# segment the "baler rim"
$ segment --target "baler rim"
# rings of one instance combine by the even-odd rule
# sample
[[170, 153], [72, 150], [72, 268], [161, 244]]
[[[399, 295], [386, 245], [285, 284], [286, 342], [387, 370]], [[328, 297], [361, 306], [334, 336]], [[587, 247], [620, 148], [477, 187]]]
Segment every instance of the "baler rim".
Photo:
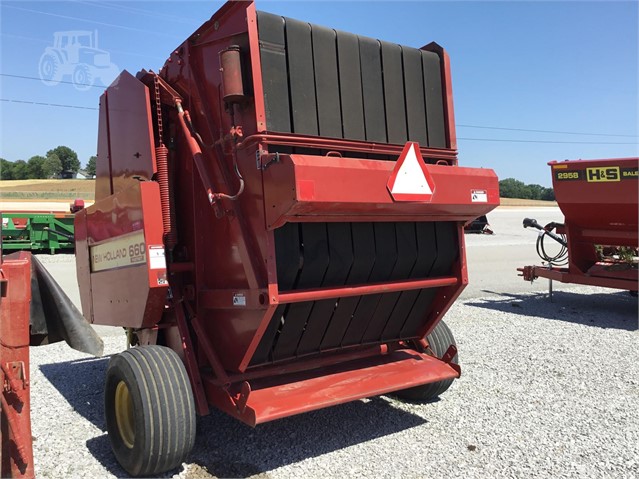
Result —
[[115, 396], [115, 413], [117, 426], [122, 440], [125, 446], [130, 449], [133, 449], [135, 442], [135, 420], [133, 408], [133, 403], [129, 389], [125, 381], [121, 380], [116, 387]]

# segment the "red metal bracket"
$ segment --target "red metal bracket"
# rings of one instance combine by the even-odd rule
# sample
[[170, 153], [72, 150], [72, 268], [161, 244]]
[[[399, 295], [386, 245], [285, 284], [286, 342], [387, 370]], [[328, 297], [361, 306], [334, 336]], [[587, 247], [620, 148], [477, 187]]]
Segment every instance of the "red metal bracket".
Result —
[[517, 271], [521, 272], [520, 276], [526, 281], [530, 281], [532, 283], [539, 276], [537, 276], [535, 271], [536, 267], [534, 266], [525, 266], [521, 268], [517, 268]]
[[12, 455], [21, 472], [26, 470], [29, 461], [27, 452], [25, 448], [25, 444], [31, 445], [31, 438], [27, 438], [26, 443], [22, 433], [22, 426], [19, 416], [18, 418], [19, 410], [9, 404], [3, 392], [0, 396], [1, 408], [10, 430], [13, 437], [14, 454]]
[[0, 365], [4, 374], [5, 378], [3, 386], [5, 392], [12, 393], [19, 397], [19, 392], [27, 388], [29, 384], [25, 377], [25, 366], [23, 361], [16, 361]]
[[457, 355], [457, 347], [452, 343], [442, 357], [441, 360], [446, 363], [450, 366], [461, 376], [461, 369], [459, 365], [452, 362], [454, 357]]

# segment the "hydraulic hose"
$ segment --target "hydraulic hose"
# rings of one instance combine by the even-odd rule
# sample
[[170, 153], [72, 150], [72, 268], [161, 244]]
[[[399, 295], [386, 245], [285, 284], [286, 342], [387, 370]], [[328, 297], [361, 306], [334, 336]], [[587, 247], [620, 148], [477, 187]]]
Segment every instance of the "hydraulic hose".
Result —
[[[557, 234], [552, 231], [558, 226], [564, 226], [558, 223], [552, 222], [543, 227], [534, 219], [526, 218], [523, 221], [524, 228], [531, 227], [538, 229], [540, 232], [537, 238], [536, 245], [537, 253], [542, 260], [547, 262], [551, 265], [562, 266], [568, 264], [568, 252], [566, 236], [563, 234]], [[544, 243], [544, 239], [548, 236], [561, 245], [560, 251], [554, 255], [547, 253]]]

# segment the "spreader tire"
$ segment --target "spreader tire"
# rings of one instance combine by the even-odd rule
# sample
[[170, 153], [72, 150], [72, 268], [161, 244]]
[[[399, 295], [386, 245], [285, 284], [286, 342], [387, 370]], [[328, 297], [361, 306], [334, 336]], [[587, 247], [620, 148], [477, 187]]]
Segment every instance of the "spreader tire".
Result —
[[[451, 385], [454, 379], [449, 379], [437, 382], [414, 387], [396, 392], [395, 395], [400, 398], [412, 401], [426, 401], [434, 399], [444, 393]], [[441, 358], [446, 352], [451, 345], [456, 345], [452, 332], [444, 322], [440, 321], [431, 333], [427, 336], [427, 340], [432, 350], [436, 357]], [[456, 354], [451, 362], [458, 364], [458, 355]]]
[[107, 427], [113, 451], [119, 463], [132, 476], [156, 475], [178, 467], [186, 458], [193, 446], [196, 431], [195, 408], [190, 383], [182, 362], [173, 350], [160, 346], [144, 346], [132, 348], [111, 358], [107, 369], [105, 387], [105, 411]]

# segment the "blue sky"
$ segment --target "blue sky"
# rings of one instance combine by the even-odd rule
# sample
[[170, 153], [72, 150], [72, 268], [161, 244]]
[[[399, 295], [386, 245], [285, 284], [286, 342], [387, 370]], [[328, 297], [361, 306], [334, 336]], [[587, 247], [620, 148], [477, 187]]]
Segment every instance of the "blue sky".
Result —
[[[500, 178], [514, 177], [528, 183], [551, 184], [548, 160], [638, 156], [639, 110], [638, 45], [639, 2], [549, 1], [545, 2], [487, 1], [337, 2], [319, 1], [256, 1], [258, 9], [346, 31], [417, 47], [435, 41], [446, 48], [451, 58], [460, 165], [494, 168]], [[134, 73], [142, 68], [159, 70], [169, 52], [215, 12], [223, 2], [132, 1], [126, 2], [58, 1], [0, 1], [0, 98], [7, 101], [0, 101], [0, 157], [13, 161], [41, 154], [61, 144], [76, 150], [83, 165], [96, 150], [98, 117], [97, 108], [103, 85], [80, 91], [65, 82], [51, 87], [40, 82], [38, 65], [45, 48], [52, 44], [54, 32], [72, 30], [98, 30], [99, 47], [110, 53], [112, 63]], [[73, 108], [14, 102], [16, 101], [83, 107]]]

